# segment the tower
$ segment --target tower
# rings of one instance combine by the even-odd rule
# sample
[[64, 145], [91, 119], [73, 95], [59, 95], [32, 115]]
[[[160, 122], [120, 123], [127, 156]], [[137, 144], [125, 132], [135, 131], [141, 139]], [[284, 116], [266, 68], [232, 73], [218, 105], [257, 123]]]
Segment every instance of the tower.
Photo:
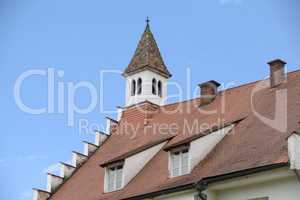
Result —
[[163, 105], [166, 99], [167, 95], [167, 80], [172, 76], [165, 65], [156, 42], [150, 29], [149, 21], [147, 18], [147, 22], [145, 30], [140, 40], [133, 56], [128, 66], [124, 71], [123, 75], [126, 79], [126, 91], [125, 106], [129, 106], [146, 100], [158, 105]]

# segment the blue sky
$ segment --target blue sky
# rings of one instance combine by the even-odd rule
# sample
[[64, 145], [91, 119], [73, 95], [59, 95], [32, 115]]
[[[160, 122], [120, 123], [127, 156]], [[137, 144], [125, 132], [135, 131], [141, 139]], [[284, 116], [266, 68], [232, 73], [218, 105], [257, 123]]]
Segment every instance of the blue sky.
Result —
[[[114, 70], [119, 72], [127, 66], [145, 26], [145, 19], [148, 15], [151, 20], [151, 27], [166, 63], [173, 75], [171, 80], [180, 84], [185, 92], [194, 90], [198, 83], [213, 79], [225, 84], [230, 82], [234, 86], [264, 78], [270, 72], [265, 62], [278, 57], [287, 61], [287, 71], [300, 70], [300, 3], [296, 0], [239, 0], [145, 1], [141, 0], [123, 1], [92, 1], [56, 0], [47, 1], [27, 0], [0, 0], [0, 101], [1, 119], [0, 160], [0, 199], [11, 200], [24, 200], [31, 199], [31, 187], [45, 188], [46, 182], [45, 171], [56, 171], [58, 162], [71, 160], [71, 150], [82, 150], [82, 140], [92, 140], [94, 135], [79, 130], [79, 120], [87, 120], [89, 124], [105, 125], [105, 116], [115, 117], [114, 113], [101, 112], [99, 99], [104, 98], [102, 105], [106, 110], [116, 110], [116, 106], [124, 106], [124, 79], [117, 73], [106, 74], [102, 85], [100, 81], [100, 70]], [[34, 115], [22, 111], [15, 101], [14, 90], [16, 81], [21, 74], [29, 70], [36, 69], [46, 72], [51, 67], [56, 73], [54, 84], [54, 108], [53, 113]], [[74, 114], [74, 126], [68, 126], [67, 101], [62, 113], [58, 113], [58, 82], [67, 88], [69, 82], [75, 83], [86, 81], [94, 85], [97, 90], [97, 107], [87, 114]], [[21, 88], [21, 97], [23, 102], [35, 108], [47, 106], [47, 76], [33, 76], [24, 81]], [[75, 104], [82, 108], [90, 104], [91, 98], [87, 90], [79, 89], [75, 96]], [[187, 66], [192, 73], [190, 87], [186, 85]], [[169, 93], [176, 93], [176, 89], [171, 87]], [[66, 88], [63, 96], [67, 99], [68, 92]]]

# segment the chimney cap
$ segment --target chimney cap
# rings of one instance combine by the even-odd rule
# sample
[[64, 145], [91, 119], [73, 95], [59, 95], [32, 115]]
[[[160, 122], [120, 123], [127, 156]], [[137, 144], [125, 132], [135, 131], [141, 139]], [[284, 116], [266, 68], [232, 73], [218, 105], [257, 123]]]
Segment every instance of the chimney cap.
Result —
[[287, 63], [281, 59], [275, 59], [268, 62], [268, 64], [272, 66], [272, 65], [276, 64], [280, 64], [284, 65]]
[[202, 86], [211, 85], [212, 84], [218, 87], [221, 85], [220, 83], [214, 80], [209, 80], [211, 81], [207, 81], [203, 83], [197, 84], [201, 87]]

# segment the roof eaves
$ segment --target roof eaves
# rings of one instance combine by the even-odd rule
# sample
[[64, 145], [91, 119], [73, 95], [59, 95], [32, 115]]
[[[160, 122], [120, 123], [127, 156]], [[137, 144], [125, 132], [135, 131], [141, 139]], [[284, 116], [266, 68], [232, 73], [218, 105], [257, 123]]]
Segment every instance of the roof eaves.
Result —
[[118, 121], [110, 117], [106, 117], [106, 119], [107, 119], [117, 124], [118, 124]]
[[126, 198], [122, 198], [121, 200], [139, 200], [143, 199], [156, 197], [158, 196], [165, 195], [176, 192], [180, 192], [181, 191], [195, 188], [195, 184], [193, 183], [188, 183], [188, 184], [177, 186], [172, 188], [168, 188], [163, 190], [156, 191], [149, 193], [144, 194], [136, 196], [134, 196]]
[[124, 109], [128, 109], [133, 108], [139, 106], [146, 105], [144, 104], [149, 104], [157, 108], [162, 107], [148, 100], [144, 100], [144, 101], [137, 103], [124, 107]]
[[167, 69], [163, 70], [158, 69], [147, 64], [147, 65], [140, 67], [139, 67], [135, 69], [127, 70], [126, 69], [122, 75], [126, 77], [127, 76], [140, 72], [144, 70], [148, 70], [159, 74], [165, 77], [166, 78], [170, 78], [172, 75]]
[[36, 188], [33, 188], [33, 190], [44, 192], [50, 194], [50, 192], [48, 191]]
[[261, 172], [289, 166], [289, 163], [283, 162], [282, 163], [278, 163], [274, 164], [261, 166], [253, 168], [246, 169], [216, 176], [203, 178], [199, 181], [173, 187], [144, 194], [141, 195], [124, 198], [121, 199], [124, 200], [139, 200], [147, 198], [153, 198], [159, 196], [182, 191], [195, 188], [196, 189], [200, 189], [204, 190], [206, 189], [208, 184], [214, 183], [220, 181], [228, 180], [229, 179], [236, 178]]
[[232, 172], [215, 176], [207, 177], [206, 177], [202, 179], [195, 184], [198, 184], [203, 185], [203, 183], [204, 183], [208, 184], [226, 180], [234, 178], [236, 178], [249, 175], [266, 171], [275, 169], [289, 166], [289, 163], [287, 162], [279, 162], [281, 163], [277, 163], [268, 165], [259, 166], [254, 168], [250, 168], [242, 170]]
[[176, 136], [172, 135], [159, 140], [152, 142], [149, 143], [145, 145], [128, 152], [122, 155], [112, 159], [104, 162], [100, 164], [101, 167], [105, 167], [106, 166], [114, 163], [117, 162], [121, 161], [131, 156], [141, 152], [147, 149], [164, 142], [171, 139], [172, 138]]

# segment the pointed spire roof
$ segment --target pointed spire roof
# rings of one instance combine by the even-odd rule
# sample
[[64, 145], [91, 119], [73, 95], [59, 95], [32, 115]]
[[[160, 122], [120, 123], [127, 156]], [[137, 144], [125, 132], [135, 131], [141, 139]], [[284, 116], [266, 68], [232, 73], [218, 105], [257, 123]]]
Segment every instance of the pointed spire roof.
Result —
[[155, 72], [158, 73], [167, 78], [169, 78], [171, 75], [164, 63], [158, 47], [152, 33], [150, 29], [149, 21], [148, 17], [146, 21], [147, 24], [144, 32], [139, 42], [134, 54], [133, 58], [132, 58], [130, 63], [123, 73], [125, 76], [147, 69]]

